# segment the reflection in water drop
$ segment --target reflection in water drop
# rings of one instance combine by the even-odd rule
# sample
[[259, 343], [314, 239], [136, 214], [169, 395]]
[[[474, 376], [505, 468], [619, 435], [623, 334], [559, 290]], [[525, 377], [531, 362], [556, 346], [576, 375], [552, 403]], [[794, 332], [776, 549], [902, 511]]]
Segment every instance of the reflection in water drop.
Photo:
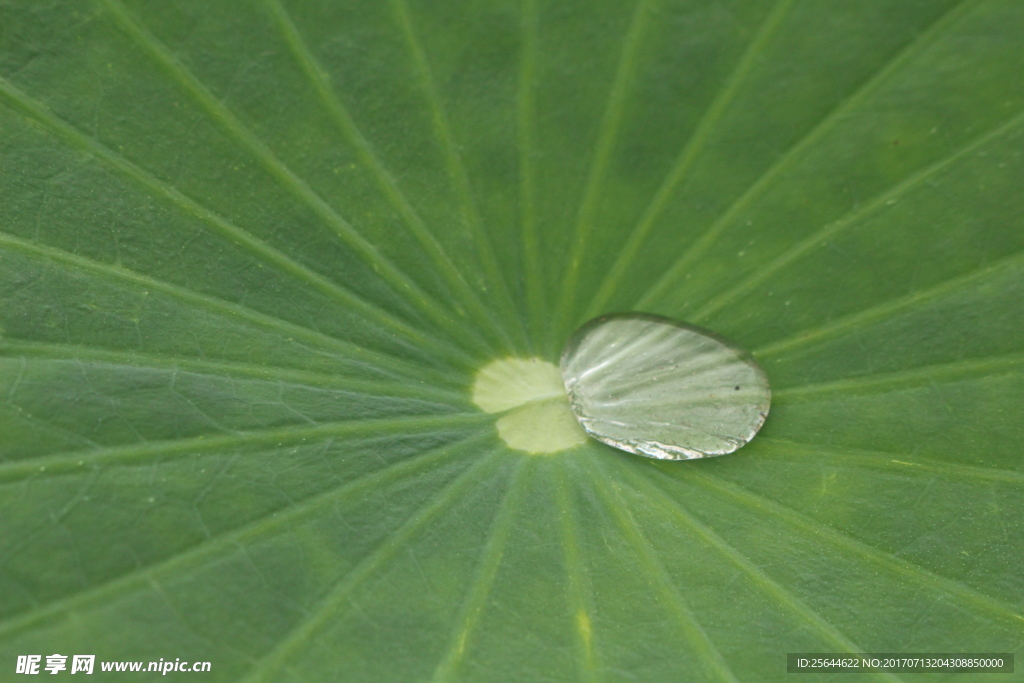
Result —
[[749, 354], [706, 330], [649, 314], [629, 313], [603, 316], [584, 325], [567, 342], [561, 358], [561, 374], [574, 413], [585, 430], [600, 441], [623, 450], [653, 458], [674, 460], [699, 458], [731, 453], [750, 441], [763, 424], [770, 406], [770, 391], [767, 377]]

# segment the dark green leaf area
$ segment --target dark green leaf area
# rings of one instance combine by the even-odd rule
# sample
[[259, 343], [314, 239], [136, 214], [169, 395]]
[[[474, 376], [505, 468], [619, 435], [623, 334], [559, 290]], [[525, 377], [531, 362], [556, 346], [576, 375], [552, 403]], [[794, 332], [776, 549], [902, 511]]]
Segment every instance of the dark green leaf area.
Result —
[[[1024, 306], [1024, 49], [1024, 6], [1016, 0], [649, 0], [573, 2], [538, 0], [257, 0], [249, 1], [13, 0], [0, 4], [0, 668], [27, 654], [96, 654], [98, 661], [209, 660], [212, 681], [784, 681], [786, 652], [1010, 652], [1024, 645]], [[477, 371], [506, 357], [556, 362], [567, 336], [590, 318], [620, 311], [644, 311], [708, 327], [752, 352], [773, 386], [772, 410], [759, 436], [733, 455], [688, 462], [654, 462], [589, 442], [559, 452], [530, 456], [501, 440], [502, 413], [483, 414], [471, 400]], [[902, 677], [844, 674], [843, 681]]]

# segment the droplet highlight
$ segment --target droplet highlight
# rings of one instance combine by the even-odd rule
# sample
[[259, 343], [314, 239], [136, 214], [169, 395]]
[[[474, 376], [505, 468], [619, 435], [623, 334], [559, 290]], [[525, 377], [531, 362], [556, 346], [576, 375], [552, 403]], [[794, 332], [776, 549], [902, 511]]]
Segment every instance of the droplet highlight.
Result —
[[750, 441], [765, 422], [770, 406], [770, 389], [767, 377], [750, 354], [708, 330], [651, 314], [625, 313], [603, 316], [584, 324], [567, 342], [561, 358], [561, 374], [573, 413], [587, 434], [611, 446], [650, 458], [678, 460], [717, 456], [733, 452]]

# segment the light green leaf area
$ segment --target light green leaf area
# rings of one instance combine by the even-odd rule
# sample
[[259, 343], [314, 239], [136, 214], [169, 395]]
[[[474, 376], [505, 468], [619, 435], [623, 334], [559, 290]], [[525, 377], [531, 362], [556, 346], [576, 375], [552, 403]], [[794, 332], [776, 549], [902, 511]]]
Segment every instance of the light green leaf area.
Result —
[[[0, 3], [0, 665], [7, 681], [20, 654], [95, 654], [98, 660], [210, 660], [209, 681], [786, 681], [786, 652], [1014, 652], [1024, 644], [1024, 9], [1020, 0], [632, 0], [264, 1], [12, 0]], [[495, 428], [503, 413], [484, 413], [470, 400], [476, 371], [505, 357], [556, 361], [567, 335], [593, 315], [634, 309], [703, 325], [753, 351], [773, 384], [773, 409], [761, 434], [735, 454], [696, 462], [653, 462], [588, 441], [564, 452], [531, 455], [507, 447]], [[897, 674], [841, 675], [843, 681], [898, 678]]]

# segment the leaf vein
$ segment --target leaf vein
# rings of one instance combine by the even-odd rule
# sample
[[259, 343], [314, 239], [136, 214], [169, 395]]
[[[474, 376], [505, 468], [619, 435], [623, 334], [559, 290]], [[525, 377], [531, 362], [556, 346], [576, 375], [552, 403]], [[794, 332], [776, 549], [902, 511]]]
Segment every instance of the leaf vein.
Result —
[[408, 300], [460, 342], [470, 340], [479, 341], [474, 332], [469, 333], [414, 282], [403, 273], [304, 181], [282, 162], [267, 145], [253, 134], [226, 105], [220, 101], [151, 33], [132, 17], [118, 0], [100, 0], [126, 34], [174, 79], [186, 93], [195, 99], [219, 126], [259, 160], [272, 176], [304, 203], [339, 237], [359, 254], [388, 283], [406, 296]]
[[730, 289], [713, 298], [689, 317], [696, 321], [704, 319], [745, 292], [762, 283], [772, 275], [792, 263], [815, 247], [834, 237], [848, 227], [890, 205], [903, 195], [979, 148], [1019, 126], [1024, 120], [1023, 112], [972, 140], [938, 161], [911, 175], [890, 189], [879, 194], [872, 200], [828, 224], [784, 252], [770, 262], [761, 267]]
[[686, 249], [678, 261], [651, 287], [643, 294], [635, 306], [640, 309], [647, 307], [667, 288], [698, 258], [710, 247], [721, 233], [737, 215], [760, 197], [774, 179], [799, 158], [803, 151], [816, 142], [844, 117], [851, 108], [872, 93], [886, 81], [888, 77], [935, 42], [980, 0], [962, 0], [945, 12], [926, 30], [913, 39], [849, 95], [838, 103], [831, 111], [785, 152], [716, 219], [704, 234]]
[[1022, 250], [966, 273], [937, 283], [926, 289], [887, 301], [847, 315], [813, 328], [801, 331], [754, 351], [754, 355], [760, 358], [772, 356], [782, 352], [835, 336], [857, 326], [879, 322], [899, 313], [917, 304], [937, 298], [988, 277], [998, 275], [1024, 264], [1024, 250]]
[[[682, 504], [671, 497], [657, 484], [648, 478], [637, 475], [632, 469], [623, 464], [618, 467], [634, 481], [643, 483], [645, 491], [653, 492], [663, 508], [678, 519], [707, 545], [715, 549], [746, 574], [753, 583], [783, 606], [812, 626], [823, 637], [846, 652], [854, 654], [864, 652], [862, 648], [811, 608], [805, 602], [782, 586], [738, 550], [723, 539], [715, 532], [695, 518]], [[892, 674], [882, 673], [878, 677], [891, 681], [901, 680]]]
[[[570, 254], [566, 273], [562, 282], [559, 306], [555, 318], [568, 324], [573, 322], [572, 308], [575, 300], [579, 274], [587, 251], [587, 245], [593, 225], [594, 215], [622, 121], [626, 101], [651, 10], [653, 0], [638, 0], [635, 7], [619, 56], [615, 74], [609, 92], [597, 137], [590, 167], [577, 212], [574, 241]], [[558, 326], [551, 326], [556, 335], [560, 330]], [[557, 336], [552, 342], [559, 343]]]
[[[300, 263], [181, 192], [93, 139], [89, 138], [4, 79], [0, 77], [0, 92], [17, 111], [42, 125], [52, 133], [100, 160], [110, 168], [147, 190], [161, 197], [186, 214], [197, 218], [233, 244], [246, 250], [291, 277], [312, 287], [317, 291], [342, 304], [358, 311], [369, 320], [395, 332], [411, 342], [430, 347], [440, 354], [451, 357], [451, 348], [429, 337], [377, 306], [373, 305], [304, 264]], [[456, 354], [457, 363], [466, 364], [465, 354]]]
[[447, 172], [460, 205], [465, 225], [472, 231], [475, 244], [491, 288], [497, 291], [500, 304], [504, 309], [508, 320], [516, 320], [520, 323], [517, 327], [524, 345], [526, 334], [516, 310], [506, 280], [502, 275], [490, 238], [485, 229], [464, 163], [459, 152], [426, 55], [417, 36], [404, 0], [389, 0], [401, 33], [412, 58], [421, 88], [431, 109], [434, 130], [440, 142]]
[[765, 514], [780, 520], [834, 546], [861, 557], [894, 574], [912, 580], [919, 585], [929, 588], [952, 598], [962, 605], [982, 610], [1001, 622], [1017, 630], [1024, 626], [1024, 617], [1003, 601], [991, 597], [958, 581], [944, 577], [886, 551], [869, 545], [798, 511], [770, 500], [718, 476], [693, 471], [689, 473], [692, 481], [721, 496], [736, 501], [760, 514]]
[[353, 592], [381, 566], [395, 557], [403, 544], [412, 538], [437, 517], [448, 509], [459, 496], [494, 469], [498, 451], [494, 450], [486, 456], [478, 460], [437, 494], [417, 513], [411, 517], [382, 544], [337, 581], [320, 599], [314, 610], [295, 626], [292, 631], [258, 662], [243, 679], [243, 683], [254, 683], [274, 678], [275, 673], [285, 666], [288, 660], [305, 642], [334, 616]]
[[370, 172], [382, 193], [402, 217], [410, 231], [429, 255], [452, 289], [458, 292], [464, 303], [473, 308], [498, 334], [502, 331], [449, 256], [402, 191], [392, 174], [388, 171], [358, 127], [339, 95], [331, 85], [331, 78], [316, 59], [306, 41], [279, 0], [266, 0], [275, 23], [305, 76], [336, 123], [354, 147], [362, 163]]
[[369, 350], [348, 341], [247, 308], [194, 290], [153, 278], [119, 266], [90, 259], [50, 246], [30, 242], [0, 231], [0, 246], [117, 282], [128, 283], [142, 288], [143, 292], [150, 290], [158, 291], [171, 297], [227, 318], [238, 319], [283, 334], [293, 336], [309, 343], [320, 350], [337, 352], [369, 364], [392, 369], [408, 376], [426, 377], [434, 374], [391, 356]]
[[740, 86], [746, 78], [764, 48], [774, 35], [788, 13], [793, 0], [779, 0], [762, 23], [713, 100], [705, 111], [693, 132], [679, 153], [674, 163], [638, 222], [631, 230], [626, 242], [594, 297], [588, 309], [587, 318], [598, 315], [618, 288], [625, 274], [657, 219], [675, 192], [682, 184], [710, 138], [715, 128], [739, 91]]
[[401, 382], [354, 378], [343, 375], [293, 369], [274, 365], [261, 365], [238, 362], [216, 361], [178, 356], [107, 349], [71, 344], [56, 344], [6, 339], [0, 339], [0, 358], [17, 358], [50, 361], [73, 361], [81, 363], [100, 363], [126, 367], [179, 370], [220, 377], [226, 376], [280, 382], [310, 388], [325, 388], [363, 393], [441, 401], [451, 405], [464, 405], [466, 396], [462, 390], [445, 388], [427, 384], [419, 385]]
[[106, 582], [80, 592], [59, 599], [27, 614], [16, 616], [0, 622], [0, 635], [10, 636], [45, 621], [71, 614], [75, 610], [98, 603], [149, 582], [159, 575], [193, 567], [225, 549], [279, 528], [285, 528], [309, 515], [317, 512], [325, 506], [354, 494], [374, 490], [404, 476], [412, 476], [429, 467], [435, 466], [481, 440], [479, 434], [438, 449], [417, 455], [303, 500], [291, 503], [286, 507], [261, 516], [229, 532], [205, 540], [154, 565], [140, 567]]
[[454, 679], [460, 663], [464, 659], [469, 640], [482, 614], [500, 568], [515, 511], [519, 509], [522, 496], [524, 471], [529, 463], [524, 457], [511, 475], [511, 481], [492, 522], [490, 534], [482, 550], [481, 557], [465, 598], [447, 650], [435, 669], [432, 680], [438, 683]]
[[652, 584], [659, 589], [662, 595], [680, 620], [680, 625], [695, 652], [700, 658], [708, 677], [735, 683], [740, 683], [720, 652], [701, 625], [658, 557], [655, 547], [640, 529], [636, 521], [618, 492], [614, 477], [610, 477], [602, 458], [595, 458], [594, 462], [602, 471], [602, 476], [593, 476], [594, 487], [605, 507], [612, 515], [637, 552], [640, 566]]
[[44, 474], [51, 476], [90, 470], [100, 465], [120, 464], [145, 461], [149, 458], [167, 458], [248, 446], [278, 447], [286, 444], [303, 443], [317, 438], [370, 436], [384, 434], [397, 428], [414, 432], [419, 430], [426, 431], [440, 427], [469, 426], [475, 423], [491, 422], [491, 416], [484, 414], [463, 414], [454, 413], [432, 416], [410, 416], [327, 422], [312, 426], [288, 427], [264, 430], [200, 436], [188, 438], [84, 449], [31, 458], [0, 464], [0, 482], [6, 483]]

